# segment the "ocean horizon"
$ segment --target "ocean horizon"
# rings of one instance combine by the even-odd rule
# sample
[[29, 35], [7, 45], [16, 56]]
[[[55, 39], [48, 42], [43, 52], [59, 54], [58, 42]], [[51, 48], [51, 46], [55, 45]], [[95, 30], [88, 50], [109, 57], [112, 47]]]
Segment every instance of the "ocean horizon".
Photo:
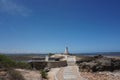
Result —
[[[120, 56], [120, 52], [99, 52], [95, 53], [70, 53], [70, 55], [74, 55], [79, 56], [81, 55], [86, 56], [93, 56], [97, 55], [110, 56]], [[5, 55], [12, 56], [12, 55], [15, 56], [19, 56], [17, 55], [22, 56], [24, 55], [25, 56], [31, 56], [29, 55], [34, 56], [46, 56], [50, 53], [4, 53]], [[54, 54], [64, 54], [62, 53], [51, 53]]]

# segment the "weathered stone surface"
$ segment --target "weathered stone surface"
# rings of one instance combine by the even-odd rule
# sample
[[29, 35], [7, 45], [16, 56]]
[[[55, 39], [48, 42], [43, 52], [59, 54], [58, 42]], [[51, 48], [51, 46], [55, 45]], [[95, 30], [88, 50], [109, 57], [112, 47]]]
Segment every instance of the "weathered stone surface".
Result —
[[120, 71], [120, 60], [119, 59], [115, 60], [117, 59], [112, 59], [112, 68], [115, 70], [119, 69]]
[[84, 62], [80, 64], [79, 67], [80, 71], [86, 71], [84, 72], [88, 71], [86, 72], [91, 72], [92, 70], [97, 64], [93, 62]]
[[[84, 60], [86, 61], [81, 60], [83, 61], [79, 63], [78, 62], [79, 68], [80, 71], [89, 72], [103, 71], [112, 71], [120, 69], [120, 60], [116, 59], [108, 58], [98, 55], [100, 56], [96, 56], [92, 59], [94, 60], [88, 61]], [[91, 59], [91, 58], [90, 57], [90, 59]]]

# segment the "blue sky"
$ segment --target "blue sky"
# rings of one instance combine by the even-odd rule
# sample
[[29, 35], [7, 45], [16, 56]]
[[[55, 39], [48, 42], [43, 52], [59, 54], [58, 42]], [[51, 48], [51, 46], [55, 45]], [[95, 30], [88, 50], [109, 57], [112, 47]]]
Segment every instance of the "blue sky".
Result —
[[32, 52], [39, 53], [45, 52], [43, 53], [55, 52], [59, 53], [60, 52], [64, 52], [64, 48], [68, 45], [70, 52], [76, 52], [74, 53], [81, 52], [79, 53], [88, 52], [109, 52], [120, 51], [120, 0], [0, 0], [0, 52], [19, 53], [23, 52], [27, 53]]

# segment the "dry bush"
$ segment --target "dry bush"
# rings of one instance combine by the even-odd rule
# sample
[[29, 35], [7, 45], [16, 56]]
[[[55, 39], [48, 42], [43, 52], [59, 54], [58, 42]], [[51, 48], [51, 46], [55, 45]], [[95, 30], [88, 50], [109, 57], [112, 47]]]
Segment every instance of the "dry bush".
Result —
[[15, 70], [12, 69], [8, 71], [9, 79], [12, 80], [25, 80], [24, 77], [20, 74], [21, 73]]

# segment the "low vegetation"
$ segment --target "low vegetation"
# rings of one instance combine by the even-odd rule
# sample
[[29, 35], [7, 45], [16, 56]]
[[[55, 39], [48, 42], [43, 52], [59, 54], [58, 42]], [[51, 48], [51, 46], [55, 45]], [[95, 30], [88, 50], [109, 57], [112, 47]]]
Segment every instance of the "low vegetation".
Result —
[[16, 62], [8, 57], [4, 55], [0, 54], [0, 68], [6, 68], [15, 67], [16, 66]]
[[25, 62], [17, 62], [16, 64], [16, 68], [27, 69], [32, 69], [31, 65]]
[[41, 73], [42, 78], [47, 79], [48, 74], [47, 73], [45, 70], [40, 70], [40, 75]]
[[54, 55], [54, 53], [49, 53], [48, 56], [50, 56]]
[[29, 64], [25, 62], [18, 62], [13, 60], [5, 55], [1, 54], [0, 55], [0, 68], [18, 68], [27, 69], [31, 69], [31, 68], [30, 64]]
[[9, 77], [10, 80], [25, 80], [24, 77], [20, 74], [21, 73], [15, 70], [12, 69], [8, 71]]
[[[21, 68], [21, 69], [31, 69], [31, 67], [30, 64], [27, 63], [25, 62], [17, 62], [18, 61], [13, 60], [7, 56], [2, 54], [0, 54], [0, 75], [1, 75], [0, 77], [0, 80], [25, 80], [24, 77], [20, 74], [21, 73], [15, 70], [15, 68]], [[1, 72], [5, 72], [4, 76], [3, 73], [1, 73]], [[2, 75], [1, 74], [2, 74]]]

